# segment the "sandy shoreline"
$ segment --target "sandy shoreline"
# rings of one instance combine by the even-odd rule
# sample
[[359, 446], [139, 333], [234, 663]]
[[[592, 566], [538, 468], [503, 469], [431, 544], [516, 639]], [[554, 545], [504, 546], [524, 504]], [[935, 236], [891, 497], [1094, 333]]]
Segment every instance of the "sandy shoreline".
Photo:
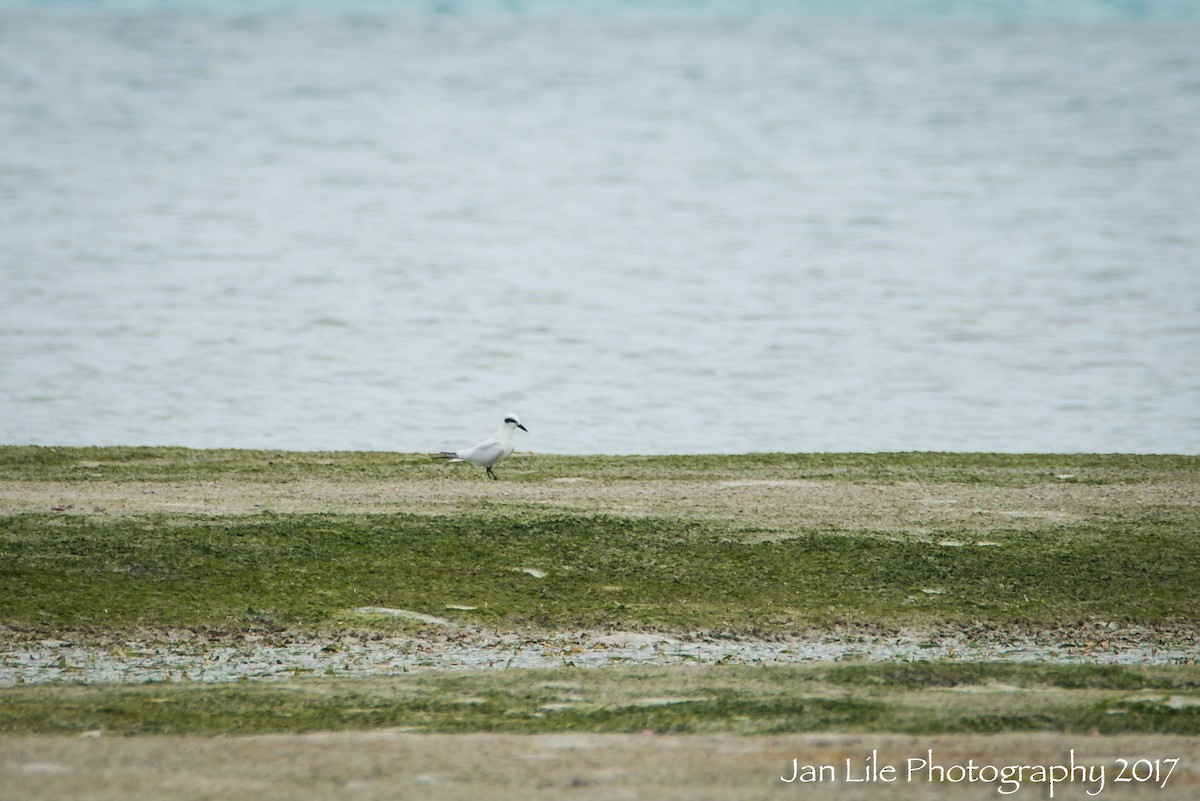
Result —
[[[0, 796], [28, 801], [83, 797], [98, 801], [148, 798], [241, 800], [256, 801], [333, 798], [361, 801], [404, 798], [443, 799], [592, 799], [608, 801], [645, 798], [726, 801], [730, 799], [814, 798], [844, 801], [1025, 798], [1047, 798], [1048, 784], [1028, 779], [1008, 795], [998, 795], [996, 781], [945, 778], [921, 768], [908, 773], [908, 760], [932, 759], [936, 766], [1068, 766], [1072, 762], [1093, 768], [1092, 779], [1058, 783], [1054, 799], [1193, 799], [1200, 786], [1200, 741], [1178, 737], [1099, 737], [1053, 734], [933, 737], [890, 735], [683, 736], [642, 734], [448, 735], [382, 732], [226, 737], [0, 737]], [[1179, 760], [1164, 787], [1151, 781], [1116, 783], [1122, 764], [1139, 760]], [[783, 782], [802, 765], [828, 766], [833, 781], [807, 785]], [[894, 781], [866, 781], [865, 763], [874, 756], [877, 765], [895, 767]]]
[[[793, 759], [836, 766], [876, 750], [895, 763], [933, 749], [949, 763], [1064, 763], [1074, 749], [1080, 759], [1116, 770], [1119, 758], [1183, 759], [1165, 789], [1145, 783], [1108, 784], [1098, 799], [1194, 799], [1200, 787], [1200, 741], [1193, 737], [1008, 734], [991, 736], [819, 735], [437, 734], [385, 730], [352, 733], [254, 736], [0, 736], [0, 798], [46, 801], [67, 797], [193, 799], [453, 799], [748, 799], [810, 797], [843, 801], [999, 798], [995, 784], [839, 782], [811, 788], [783, 782]], [[412, 478], [390, 481], [368, 475], [305, 476], [285, 481], [226, 478], [144, 480], [87, 475], [75, 480], [0, 480], [0, 518], [26, 514], [107, 519], [153, 516], [160, 521], [281, 514], [432, 515], [469, 512], [597, 514], [738, 522], [751, 538], [783, 538], [798, 530], [851, 529], [871, 539], [919, 542], [940, 553], [1001, 548], [1007, 532], [1041, 532], [1052, 537], [1057, 527], [1120, 525], [1170, 516], [1189, 521], [1199, 501], [1192, 476], [1162, 473], [1150, 482], [1065, 470], [994, 483], [847, 481], [728, 474], [706, 479], [602, 480], [576, 474], [528, 483]], [[273, 686], [300, 677], [360, 677], [528, 668], [639, 666], [732, 665], [781, 665], [838, 661], [1030, 661], [1075, 664], [1173, 665], [1197, 660], [1200, 636], [1191, 622], [1135, 626], [1099, 619], [1050, 628], [970, 625], [887, 630], [869, 625], [787, 632], [767, 638], [718, 631], [493, 631], [469, 624], [439, 605], [398, 627], [371, 630], [353, 612], [308, 631], [197, 628], [105, 629], [0, 628], [0, 687], [105, 683], [176, 682], [215, 684], [245, 679]], [[1028, 784], [1010, 798], [1047, 797], [1043, 784]], [[1059, 787], [1054, 798], [1084, 798], [1085, 787]]]
[[1166, 507], [1200, 505], [1192, 481], [1163, 480], [1152, 483], [1079, 484], [1074, 474], [1051, 483], [1028, 486], [992, 486], [956, 483], [861, 484], [800, 478], [727, 480], [597, 481], [582, 477], [552, 479], [537, 483], [429, 480], [388, 481], [368, 478], [349, 480], [307, 478], [281, 483], [245, 480], [151, 481], [126, 480], [36, 481], [0, 480], [0, 516], [38, 513], [114, 517], [138, 515], [199, 515], [224, 516], [324, 513], [384, 514], [452, 512], [487, 504], [494, 508], [542, 509], [603, 514], [735, 519], [746, 525], [769, 528], [834, 526], [910, 537], [937, 536], [940, 530], [967, 527], [977, 534], [993, 530], [1022, 530], [1054, 525], [1118, 521]]

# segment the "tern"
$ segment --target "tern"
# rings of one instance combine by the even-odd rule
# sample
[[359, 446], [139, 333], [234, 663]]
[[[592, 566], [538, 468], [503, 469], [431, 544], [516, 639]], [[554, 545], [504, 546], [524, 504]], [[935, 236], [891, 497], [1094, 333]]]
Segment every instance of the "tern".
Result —
[[515, 415], [507, 415], [497, 433], [492, 438], [473, 447], [453, 452], [443, 451], [432, 458], [444, 459], [450, 462], [467, 462], [478, 467], [485, 467], [487, 475], [494, 480], [499, 480], [491, 468], [512, 454], [514, 447], [513, 440], [515, 429], [528, 430]]

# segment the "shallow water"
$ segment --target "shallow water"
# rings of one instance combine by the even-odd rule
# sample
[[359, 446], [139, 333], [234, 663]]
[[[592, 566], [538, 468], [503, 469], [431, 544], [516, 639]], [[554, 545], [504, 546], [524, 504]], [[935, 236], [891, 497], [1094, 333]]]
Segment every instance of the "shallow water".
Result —
[[702, 4], [594, 4], [584, 10], [549, 2], [490, 7], [280, 4], [265, 12], [226, 2], [207, 5], [8, 3], [0, 18], [0, 442], [434, 451], [474, 443], [515, 410], [531, 429], [518, 448], [562, 454], [845, 450], [1152, 451], [1200, 453], [1200, 18], [1189, 4], [1061, 3], [1051, 12], [1009, 3], [943, 4], [786, 4], [725, 1]]
[[405, 673], [427, 669], [474, 670], [632, 665], [780, 665], [838, 661], [1047, 661], [1065, 664], [1156, 665], [1192, 663], [1197, 658], [1194, 646], [1155, 647], [1149, 644], [1102, 648], [1091, 648], [1022, 640], [1004, 644], [979, 644], [952, 637], [905, 636], [778, 640], [731, 639], [621, 633], [604, 635], [558, 635], [544, 640], [501, 634], [463, 637], [294, 642], [286, 645], [254, 643], [200, 647], [186, 644], [89, 647], [54, 641], [13, 646], [0, 654], [0, 687], [51, 682], [94, 683], [169, 681], [219, 682], [255, 678], [284, 678], [312, 675], [357, 677]]

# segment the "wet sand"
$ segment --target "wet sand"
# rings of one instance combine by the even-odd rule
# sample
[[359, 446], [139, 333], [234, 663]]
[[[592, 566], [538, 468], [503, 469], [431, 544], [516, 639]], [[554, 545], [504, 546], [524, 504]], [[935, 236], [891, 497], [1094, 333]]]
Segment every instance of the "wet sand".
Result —
[[[865, 801], [877, 799], [941, 800], [1049, 797], [1049, 785], [1029, 770], [1015, 791], [1003, 796], [987, 765], [998, 770], [1014, 765], [1069, 768], [1071, 761], [1092, 768], [1087, 782], [1082, 775], [1055, 785], [1054, 799], [1194, 799], [1200, 791], [1200, 742], [1191, 737], [1100, 737], [1048, 734], [947, 737], [800, 735], [760, 737], [562, 734], [548, 735], [442, 735], [381, 731], [369, 733], [219, 737], [144, 737], [128, 738], [0, 737], [0, 798], [47, 801], [69, 798], [121, 801], [131, 798], [307, 801], [334, 798], [353, 801], [383, 799], [597, 799], [722, 799], [808, 798]], [[1120, 782], [1121, 761], [1158, 760], [1159, 782]], [[805, 765], [828, 766], [823, 783], [784, 782], [803, 774]], [[910, 776], [908, 760], [927, 760], [932, 749], [934, 766], [949, 769], [942, 775], [916, 763]], [[1163, 789], [1164, 760], [1180, 759]], [[873, 749], [879, 774], [868, 770]], [[967, 770], [969, 760], [976, 766], [975, 782]], [[1106, 783], [1098, 783], [1100, 766]]]

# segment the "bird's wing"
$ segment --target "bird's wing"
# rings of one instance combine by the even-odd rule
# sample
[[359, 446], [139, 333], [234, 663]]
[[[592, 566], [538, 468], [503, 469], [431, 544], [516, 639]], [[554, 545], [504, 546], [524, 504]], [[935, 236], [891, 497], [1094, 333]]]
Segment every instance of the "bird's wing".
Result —
[[470, 449], [458, 452], [458, 457], [477, 466], [489, 467], [504, 456], [504, 446], [493, 438]]

